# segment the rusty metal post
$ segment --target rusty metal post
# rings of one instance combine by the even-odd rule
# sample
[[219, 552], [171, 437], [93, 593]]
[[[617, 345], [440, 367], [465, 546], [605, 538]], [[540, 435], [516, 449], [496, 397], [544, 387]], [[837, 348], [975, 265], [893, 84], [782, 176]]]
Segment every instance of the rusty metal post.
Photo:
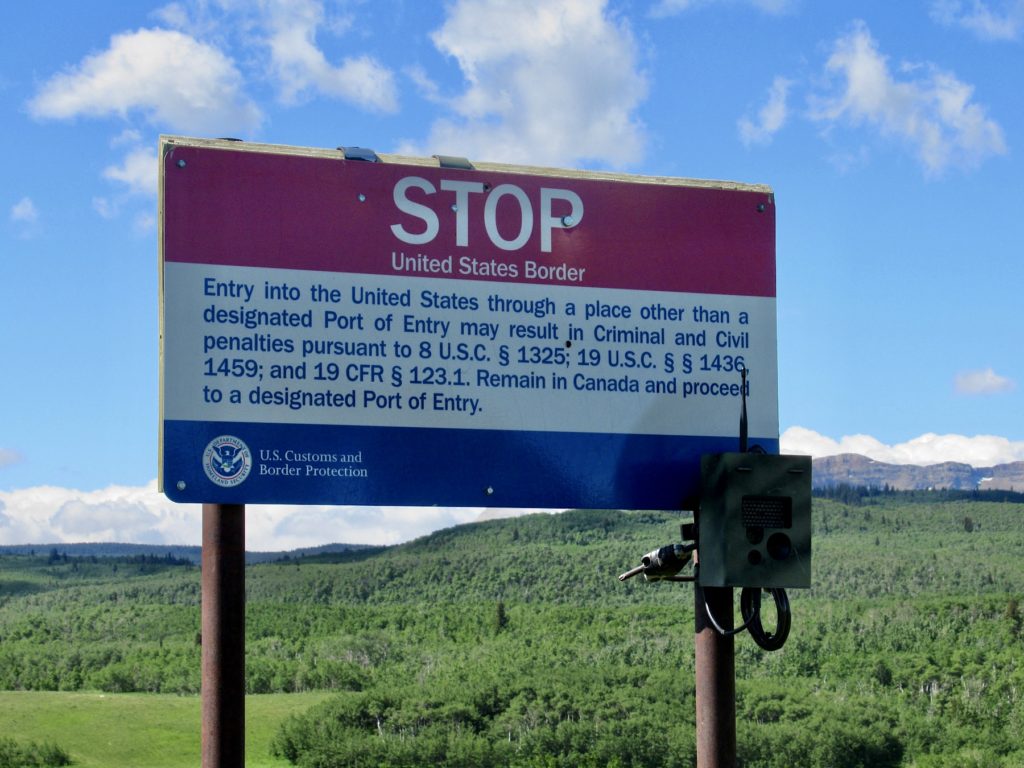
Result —
[[236, 504], [203, 504], [201, 597], [202, 633], [201, 707], [202, 711], [202, 768], [243, 768], [245, 753], [245, 721], [244, 562], [245, 506]]
[[729, 587], [702, 587], [695, 584], [695, 667], [697, 768], [736, 768], [736, 717], [734, 637], [719, 634], [707, 618], [704, 601], [722, 628], [728, 630], [732, 629], [733, 605], [733, 589]]

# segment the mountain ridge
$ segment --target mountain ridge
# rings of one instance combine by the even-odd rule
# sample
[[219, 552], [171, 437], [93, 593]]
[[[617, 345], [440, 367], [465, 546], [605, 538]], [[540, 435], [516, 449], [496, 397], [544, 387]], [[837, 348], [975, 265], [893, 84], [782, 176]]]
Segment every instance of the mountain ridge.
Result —
[[887, 486], [895, 490], [918, 490], [941, 489], [964, 490], [1024, 490], [1024, 461], [1013, 462], [986, 467], [977, 467], [961, 462], [946, 462], [928, 465], [894, 464], [874, 460], [862, 455], [849, 453], [813, 459], [812, 467], [814, 488], [827, 488], [842, 484], [882, 488]]
[[[144, 556], [154, 558], [169, 558], [189, 561], [196, 564], [201, 562], [202, 547], [197, 545], [149, 544], [122, 542], [59, 542], [0, 545], [0, 555], [24, 555], [28, 554], [44, 556], [50, 553], [72, 557], [103, 557], [115, 558]], [[331, 543], [291, 550], [261, 551], [246, 550], [245, 556], [247, 564], [252, 564], [297, 558], [316, 557], [324, 555], [353, 554], [380, 548], [371, 545], [340, 543]]]

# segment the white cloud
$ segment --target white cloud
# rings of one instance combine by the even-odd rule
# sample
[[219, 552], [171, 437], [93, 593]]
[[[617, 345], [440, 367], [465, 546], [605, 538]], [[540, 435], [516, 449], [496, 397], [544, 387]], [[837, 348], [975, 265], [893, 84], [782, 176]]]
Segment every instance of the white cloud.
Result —
[[135, 147], [128, 152], [120, 166], [109, 166], [102, 171], [105, 178], [125, 184], [130, 192], [155, 197], [157, 193], [158, 179], [158, 164], [155, 148]]
[[868, 435], [842, 436], [839, 441], [802, 427], [790, 427], [781, 437], [781, 449], [784, 453], [810, 455], [816, 458], [847, 453], [859, 454], [884, 463], [928, 465], [951, 461], [965, 463], [979, 468], [1024, 460], [1024, 441], [1011, 441], [1002, 437], [987, 435], [974, 436], [925, 434], [904, 443], [887, 445]]
[[946, 26], [959, 26], [971, 32], [981, 40], [992, 41], [1012, 41], [1018, 39], [1024, 26], [1024, 0], [1004, 0], [1000, 2], [985, 2], [981, 0], [932, 0], [931, 15], [936, 22]]
[[23, 197], [10, 209], [10, 219], [15, 222], [20, 222], [30, 224], [35, 223], [39, 217], [39, 213], [33, 201], [28, 197]]
[[756, 122], [746, 117], [741, 118], [738, 122], [738, 128], [742, 142], [745, 146], [770, 143], [775, 134], [782, 128], [786, 121], [788, 112], [787, 107], [787, 97], [792, 81], [777, 75], [774, 79], [768, 95], [768, 100], [758, 113]]
[[181, 3], [176, 2], [172, 2], [167, 5], [160, 8], [153, 12], [153, 16], [168, 26], [179, 29], [183, 29], [187, 27], [190, 21], [189, 15], [186, 9]]
[[957, 374], [954, 381], [954, 387], [957, 393], [968, 395], [980, 395], [1007, 392], [1015, 389], [1015, 382], [1009, 378], [999, 375], [991, 368], [981, 370], [965, 371]]
[[[393, 72], [368, 54], [345, 56], [338, 62], [330, 62], [318, 40], [320, 33], [341, 37], [355, 26], [355, 15], [342, 10], [326, 11], [324, 0], [261, 0], [254, 2], [239, 0], [190, 0], [186, 2], [171, 2], [152, 14], [163, 24], [205, 39], [218, 40], [233, 38], [250, 54], [243, 60], [254, 69], [261, 69], [260, 75], [268, 78], [277, 91], [279, 102], [291, 106], [317, 96], [339, 99], [367, 110], [390, 113], [398, 110], [398, 92]], [[345, 9], [345, 3], [331, 3], [332, 8]]]
[[481, 508], [413, 507], [335, 507], [317, 506], [295, 507], [272, 506], [268, 507], [252, 507], [253, 513], [247, 515], [247, 541], [254, 539], [263, 542], [263, 546], [248, 548], [267, 550], [290, 549], [326, 543], [325, 534], [332, 542], [355, 543], [394, 544], [413, 539], [439, 529], [474, 521], [481, 513]]
[[140, 234], [147, 234], [155, 231], [157, 222], [156, 217], [151, 211], [141, 211], [135, 215], [133, 222], [133, 226], [136, 232]]
[[173, 505], [157, 493], [155, 481], [144, 487], [111, 486], [100, 490], [86, 492], [73, 489], [45, 486], [0, 492], [0, 501], [10, 522], [0, 533], [0, 543], [9, 544], [123, 540], [150, 543], [195, 543], [201, 536], [200, 508]]
[[430, 78], [426, 71], [421, 66], [416, 65], [405, 68], [404, 72], [414, 84], [422, 97], [427, 100], [434, 103], [443, 103], [444, 101], [440, 94], [440, 90], [438, 84]]
[[30, 111], [37, 118], [70, 119], [80, 116], [99, 117], [116, 115], [126, 118], [137, 111], [158, 128], [218, 135], [228, 135], [257, 128], [261, 120], [260, 110], [242, 93], [242, 77], [232, 61], [219, 50], [179, 31], [160, 29], [141, 29], [112, 36], [109, 47], [105, 51], [87, 56], [77, 65], [47, 81], [29, 104]]
[[136, 145], [140, 143], [142, 139], [142, 135], [138, 130], [131, 128], [126, 128], [110, 140], [110, 146], [115, 148], [126, 145]]
[[116, 218], [119, 214], [120, 208], [118, 202], [109, 198], [97, 196], [92, 199], [92, 204], [93, 208], [101, 218], [109, 220]]
[[160, 519], [139, 502], [116, 500], [89, 503], [79, 499], [73, 499], [63, 503], [48, 521], [51, 528], [61, 532], [65, 540], [78, 541], [88, 540], [99, 541], [129, 541], [151, 544], [163, 543], [156, 526]]
[[659, 0], [651, 10], [651, 15], [655, 17], [662, 17], [674, 15], [699, 7], [727, 2], [731, 4], [748, 4], [763, 12], [774, 15], [786, 13], [792, 9], [795, 4], [795, 0]]
[[[94, 492], [47, 486], [0, 492], [0, 544], [30, 544], [114, 541], [133, 543], [197, 545], [201, 543], [201, 506], [197, 504], [175, 504], [156, 491], [156, 481], [141, 487], [111, 486]], [[246, 513], [246, 546], [248, 550], [279, 551], [336, 542], [385, 545], [398, 544], [443, 528], [483, 519], [541, 510], [510, 510], [497, 514], [485, 508], [412, 507], [334, 507], [330, 506], [248, 505]]]
[[510, 3], [499, 0], [459, 0], [448, 7], [448, 18], [431, 37], [439, 51], [456, 59], [466, 81], [464, 92], [446, 101], [454, 116], [435, 121], [425, 147], [410, 144], [399, 151], [421, 154], [451, 154], [477, 159], [540, 165], [577, 165], [591, 160], [610, 167], [624, 167], [642, 159], [645, 142], [644, 129], [634, 113], [647, 94], [647, 80], [638, 69], [636, 46], [628, 25], [608, 14], [605, 0], [532, 0]]
[[18, 452], [11, 449], [0, 447], [0, 468], [18, 463], [23, 460], [22, 455]]
[[370, 56], [347, 57], [338, 65], [332, 65], [316, 43], [317, 30], [326, 24], [322, 3], [311, 0], [272, 0], [264, 4], [265, 12], [262, 20], [267, 36], [265, 41], [270, 50], [272, 71], [278, 82], [279, 96], [284, 103], [292, 104], [302, 99], [307, 92], [317, 92], [323, 95], [341, 99], [366, 109], [383, 112], [395, 112], [398, 107], [397, 89], [392, 72]]
[[828, 161], [836, 170], [839, 174], [844, 175], [859, 167], [866, 166], [870, 160], [871, 154], [868, 147], [863, 145], [852, 149], [840, 149], [834, 152], [828, 157]]
[[904, 65], [899, 68], [899, 77], [894, 75], [865, 24], [858, 22], [849, 34], [837, 40], [826, 66], [828, 73], [839, 76], [843, 81], [839, 93], [815, 100], [812, 106], [811, 118], [829, 125], [844, 121], [853, 125], [867, 124], [874, 127], [884, 136], [894, 136], [911, 145], [928, 175], [938, 175], [951, 166], [974, 168], [990, 156], [1004, 154], [1007, 150], [1001, 127], [987, 116], [985, 108], [972, 101], [973, 87], [931, 65]]

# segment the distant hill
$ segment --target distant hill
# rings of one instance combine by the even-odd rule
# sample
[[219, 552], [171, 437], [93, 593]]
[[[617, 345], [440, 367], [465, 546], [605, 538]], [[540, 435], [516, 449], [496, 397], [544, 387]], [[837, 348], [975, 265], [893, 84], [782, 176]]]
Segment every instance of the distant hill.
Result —
[[813, 460], [813, 483], [816, 488], [825, 488], [843, 484], [881, 488], [887, 486], [895, 490], [953, 489], [958, 490], [1003, 490], [1024, 491], [1024, 462], [1016, 462], [989, 467], [977, 468], [965, 463], [949, 462], [925, 466], [892, 464], [876, 461], [858, 454], [843, 454]]
[[[56, 553], [74, 557], [130, 557], [141, 556], [189, 560], [198, 564], [201, 560], [201, 547], [180, 545], [155, 545], [124, 543], [45, 543], [47, 544], [0, 545], [0, 554], [30, 554], [45, 555], [56, 549]], [[246, 552], [246, 561], [250, 564], [282, 560], [352, 552], [375, 548], [364, 545], [333, 543], [319, 546], [286, 551]]]
[[[678, 541], [682, 511], [568, 511], [456, 526], [393, 547], [308, 556], [255, 565], [246, 571], [246, 687], [253, 694], [332, 690], [336, 695], [282, 725], [273, 738], [278, 762], [303, 765], [510, 766], [675, 768], [696, 764], [694, 686], [694, 591], [690, 585], [616, 578], [654, 548]], [[881, 493], [862, 506], [816, 497], [812, 589], [792, 591], [792, 633], [782, 653], [762, 653], [745, 634], [736, 638], [737, 739], [745, 765], [811, 768], [894, 768], [898, 766], [1024, 766], [1020, 735], [1024, 701], [1012, 691], [1021, 686], [1024, 504], [942, 499], [943, 492]], [[113, 738], [62, 691], [195, 695], [201, 690], [201, 585], [197, 567], [150, 559], [50, 557], [51, 547], [36, 547], [37, 556], [0, 556], [0, 752], [31, 710], [66, 750], [79, 732], [98, 743]], [[172, 721], [160, 738], [160, 753], [194, 755], [193, 731]], [[48, 691], [45, 704], [29, 704], [25, 691]], [[141, 714], [153, 699], [141, 695], [132, 701]], [[139, 765], [139, 761], [106, 759], [91, 764]]]

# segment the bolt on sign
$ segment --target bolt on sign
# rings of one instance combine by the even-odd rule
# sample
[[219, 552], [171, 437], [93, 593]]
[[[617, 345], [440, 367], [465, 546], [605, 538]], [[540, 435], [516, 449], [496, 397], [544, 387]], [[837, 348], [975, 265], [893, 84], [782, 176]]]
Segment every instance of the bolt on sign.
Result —
[[735, 449], [742, 393], [749, 399], [751, 442], [778, 452], [774, 197], [766, 186], [558, 170], [162, 136], [160, 146], [161, 488], [172, 500], [198, 502], [617, 508], [675, 508], [700, 488], [700, 455]]

